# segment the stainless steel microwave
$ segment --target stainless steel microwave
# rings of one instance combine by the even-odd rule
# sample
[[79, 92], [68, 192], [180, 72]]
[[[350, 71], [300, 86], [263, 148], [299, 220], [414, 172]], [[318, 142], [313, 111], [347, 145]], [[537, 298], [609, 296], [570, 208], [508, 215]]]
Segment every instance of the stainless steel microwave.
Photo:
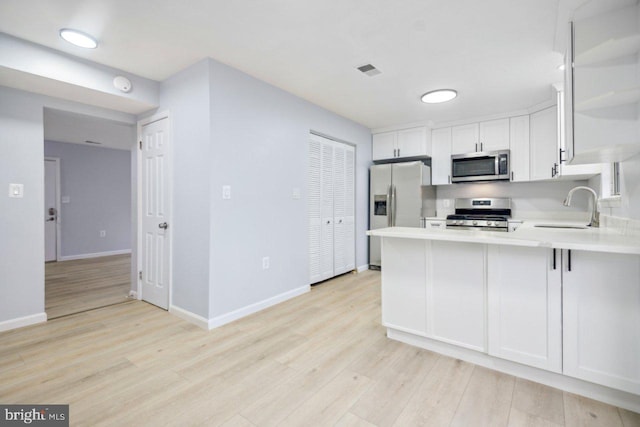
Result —
[[452, 162], [451, 170], [453, 183], [484, 181], [505, 180], [509, 180], [510, 176], [510, 171], [509, 150], [499, 150], [501, 151], [481, 152], [453, 155], [451, 156]]

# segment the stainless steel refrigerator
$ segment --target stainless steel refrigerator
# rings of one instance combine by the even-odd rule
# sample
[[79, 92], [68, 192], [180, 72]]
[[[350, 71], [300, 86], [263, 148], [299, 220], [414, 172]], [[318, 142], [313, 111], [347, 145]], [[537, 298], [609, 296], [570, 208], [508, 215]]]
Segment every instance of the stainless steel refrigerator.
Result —
[[[435, 216], [435, 207], [436, 203], [435, 190], [431, 185], [431, 169], [419, 161], [392, 163], [372, 166], [370, 172], [370, 230], [394, 226], [403, 227], [421, 227], [420, 221], [421, 217]], [[380, 237], [370, 236], [369, 241], [369, 266], [381, 268]]]

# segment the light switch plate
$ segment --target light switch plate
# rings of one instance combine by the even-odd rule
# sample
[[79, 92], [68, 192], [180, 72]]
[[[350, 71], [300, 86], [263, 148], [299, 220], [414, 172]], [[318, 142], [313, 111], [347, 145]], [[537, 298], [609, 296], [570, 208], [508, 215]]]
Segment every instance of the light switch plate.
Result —
[[70, 197], [68, 196], [62, 196], [61, 199], [61, 203], [65, 204], [70, 203]]
[[222, 198], [225, 199], [231, 199], [231, 187], [228, 185], [223, 185], [222, 190]]
[[300, 199], [301, 195], [301, 191], [300, 188], [295, 187], [292, 191], [292, 198], [295, 199]]
[[10, 183], [9, 186], [9, 197], [14, 198], [23, 198], [24, 194], [24, 184]]

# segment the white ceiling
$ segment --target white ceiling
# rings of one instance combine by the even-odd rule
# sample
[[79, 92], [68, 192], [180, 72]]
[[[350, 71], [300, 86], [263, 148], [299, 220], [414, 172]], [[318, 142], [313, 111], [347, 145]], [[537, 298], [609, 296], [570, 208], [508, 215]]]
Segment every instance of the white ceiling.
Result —
[[[549, 100], [551, 83], [562, 81], [562, 73], [556, 68], [562, 61], [561, 54], [553, 51], [559, 0], [332, 0], [312, 1], [290, 0], [192, 0], [185, 2], [170, 0], [137, 1], [123, 0], [1, 0], [0, 5], [0, 31], [100, 63], [160, 81], [205, 57], [211, 57], [371, 128], [418, 121], [438, 122], [482, 116], [522, 109]], [[76, 28], [97, 36], [101, 44], [97, 50], [84, 50], [68, 45], [57, 36], [61, 27]], [[459, 97], [448, 104], [426, 105], [418, 101], [423, 92], [442, 87], [458, 89]], [[375, 65], [383, 73], [373, 78], [362, 74], [355, 67], [368, 63]]]

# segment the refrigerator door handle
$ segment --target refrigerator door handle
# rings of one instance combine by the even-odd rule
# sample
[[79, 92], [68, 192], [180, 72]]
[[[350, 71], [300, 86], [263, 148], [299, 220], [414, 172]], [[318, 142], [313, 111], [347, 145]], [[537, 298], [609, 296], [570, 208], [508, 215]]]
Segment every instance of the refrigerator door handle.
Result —
[[396, 226], [396, 188], [394, 184], [392, 187], [391, 199], [392, 219], [392, 226]]
[[391, 191], [392, 186], [390, 184], [387, 189], [386, 199], [386, 204], [387, 208], [386, 212], [387, 216], [387, 226], [390, 227], [392, 226], [392, 214], [391, 195], [392, 189]]

